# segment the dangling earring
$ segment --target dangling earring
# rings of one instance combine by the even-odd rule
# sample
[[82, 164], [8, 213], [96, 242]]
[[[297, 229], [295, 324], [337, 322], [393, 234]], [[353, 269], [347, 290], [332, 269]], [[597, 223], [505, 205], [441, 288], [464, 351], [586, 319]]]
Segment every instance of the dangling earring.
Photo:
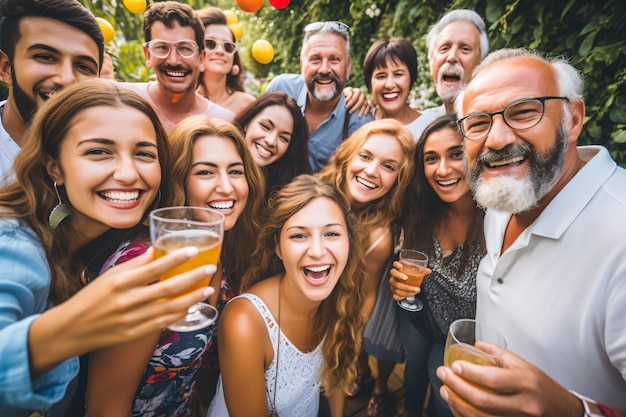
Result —
[[58, 189], [56, 182], [54, 182], [53, 185], [59, 202], [52, 210], [49, 216], [49, 223], [53, 231], [64, 219], [72, 214], [71, 210], [68, 205], [62, 202]]

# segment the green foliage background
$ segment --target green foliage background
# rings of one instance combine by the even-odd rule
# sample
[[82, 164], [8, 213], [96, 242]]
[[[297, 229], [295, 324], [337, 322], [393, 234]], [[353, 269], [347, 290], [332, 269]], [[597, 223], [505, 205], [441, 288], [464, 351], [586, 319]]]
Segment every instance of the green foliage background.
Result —
[[[309, 22], [323, 20], [341, 20], [351, 26], [351, 41], [353, 64], [350, 84], [363, 89], [362, 63], [365, 53], [373, 41], [383, 34], [405, 37], [412, 42], [420, 54], [420, 79], [415, 90], [416, 108], [436, 104], [437, 100], [428, 71], [424, 38], [430, 26], [445, 12], [454, 8], [467, 8], [476, 10], [487, 22], [492, 50], [504, 47], [525, 47], [568, 57], [573, 65], [582, 71], [586, 79], [585, 93], [588, 120], [579, 144], [602, 144], [609, 148], [613, 156], [622, 166], [626, 166], [626, 54], [626, 3], [622, 0], [446, 0], [292, 0], [289, 6], [283, 9], [276, 9], [265, 0], [262, 8], [256, 13], [243, 13], [233, 0], [188, 0], [188, 4], [195, 8], [213, 5], [236, 12], [244, 29], [244, 35], [239, 42], [244, 61], [254, 80], [246, 85], [255, 95], [262, 91], [265, 83], [275, 74], [286, 72], [299, 72], [299, 56], [303, 27]], [[94, 14], [115, 23], [116, 39], [108, 45], [107, 49], [113, 58], [118, 79], [129, 81], [144, 80], [150, 78], [141, 49], [141, 14], [131, 14], [123, 6], [121, 0], [81, 0]], [[268, 65], [257, 64], [251, 57], [248, 47], [258, 38], [266, 39], [272, 43], [276, 52], [274, 60]]]

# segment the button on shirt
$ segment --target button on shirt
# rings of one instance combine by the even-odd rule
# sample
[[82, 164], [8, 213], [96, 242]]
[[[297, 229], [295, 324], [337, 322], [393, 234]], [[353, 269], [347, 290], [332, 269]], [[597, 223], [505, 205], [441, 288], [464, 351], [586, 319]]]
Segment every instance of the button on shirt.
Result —
[[481, 262], [477, 277], [477, 318], [493, 325], [505, 335], [509, 349], [541, 369], [566, 388], [618, 409], [626, 409], [626, 297], [626, 170], [617, 166], [605, 148], [597, 146], [578, 147], [580, 159], [588, 162], [566, 185], [537, 218], [504, 253], [500, 254], [505, 230], [510, 218], [510, 214], [488, 210], [485, 219], [485, 234], [488, 254]]
[[[311, 134], [309, 140], [309, 158], [311, 167], [313, 172], [318, 172], [325, 165], [336, 149], [343, 140], [343, 134], [344, 118], [346, 114], [345, 103], [346, 105], [345, 96], [341, 92], [339, 101], [330, 116], [323, 121]], [[295, 99], [304, 115], [308, 94], [308, 90], [304, 81], [304, 77], [300, 74], [281, 74], [271, 80], [264, 92], [283, 91]], [[361, 126], [366, 123], [373, 120], [373, 115], [367, 114], [359, 119], [358, 111], [350, 115], [348, 131], [348, 136]]]

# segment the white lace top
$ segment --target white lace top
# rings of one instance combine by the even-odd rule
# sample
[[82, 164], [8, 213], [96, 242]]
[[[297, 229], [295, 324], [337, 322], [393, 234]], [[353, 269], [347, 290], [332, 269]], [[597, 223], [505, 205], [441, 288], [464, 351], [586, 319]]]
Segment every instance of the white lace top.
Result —
[[[278, 380], [276, 384], [276, 402], [277, 414], [282, 417], [296, 416], [301, 417], [317, 417], [319, 408], [320, 378], [323, 362], [321, 343], [312, 352], [306, 353], [299, 350], [281, 331], [280, 340], [281, 346], [280, 350]], [[265, 373], [265, 381], [269, 414], [271, 415], [274, 396], [274, 382], [276, 374], [276, 354], [279, 328], [277, 323], [270, 311], [263, 301], [255, 295], [245, 293], [235, 298], [246, 298], [254, 305], [264, 319], [274, 352], [274, 358]], [[207, 417], [226, 417], [228, 413], [225, 402], [221, 376], [220, 376], [215, 397], [209, 407]]]

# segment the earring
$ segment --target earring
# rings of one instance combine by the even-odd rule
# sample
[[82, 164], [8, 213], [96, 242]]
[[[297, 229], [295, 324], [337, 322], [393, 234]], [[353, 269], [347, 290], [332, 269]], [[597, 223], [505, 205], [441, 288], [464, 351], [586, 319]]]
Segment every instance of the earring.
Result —
[[234, 76], [236, 76], [238, 75], [240, 71], [240, 67], [239, 66], [235, 64], [231, 69], [230, 73]]
[[49, 216], [49, 224], [54, 231], [57, 227], [64, 219], [72, 214], [71, 210], [68, 205], [62, 202], [58, 189], [56, 182], [54, 182], [53, 185], [59, 202], [52, 210]]

